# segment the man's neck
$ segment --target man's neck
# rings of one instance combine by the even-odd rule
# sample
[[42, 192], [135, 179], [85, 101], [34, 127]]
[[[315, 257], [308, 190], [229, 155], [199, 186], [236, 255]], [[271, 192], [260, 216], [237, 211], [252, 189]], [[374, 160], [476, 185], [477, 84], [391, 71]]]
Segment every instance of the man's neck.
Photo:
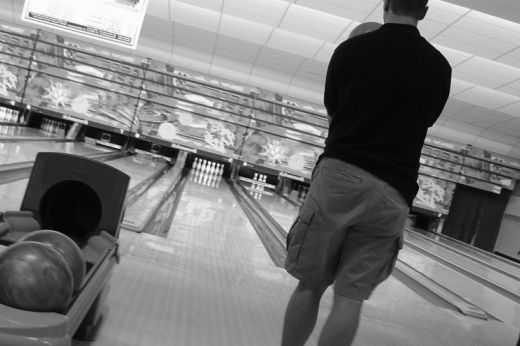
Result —
[[418, 23], [418, 20], [414, 18], [406, 16], [402, 16], [393, 14], [394, 13], [389, 12], [385, 17], [385, 23], [400, 24], [412, 25], [416, 27], [417, 27]]

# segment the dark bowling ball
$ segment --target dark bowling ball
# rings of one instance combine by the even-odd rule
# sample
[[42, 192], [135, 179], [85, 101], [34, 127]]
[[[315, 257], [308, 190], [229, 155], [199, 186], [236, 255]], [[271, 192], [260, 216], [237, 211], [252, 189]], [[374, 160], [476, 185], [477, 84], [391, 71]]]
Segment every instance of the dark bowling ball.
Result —
[[30, 233], [19, 240], [19, 242], [24, 241], [35, 241], [52, 246], [56, 250], [64, 257], [72, 272], [74, 281], [74, 289], [79, 290], [80, 289], [86, 274], [86, 264], [82, 250], [79, 247], [73, 240], [63, 233], [51, 230], [38, 230]]
[[72, 272], [62, 256], [49, 245], [31, 241], [26, 241], [8, 246], [5, 250], [0, 253], [0, 303], [19, 309], [41, 312], [56, 312], [61, 313], [66, 310], [72, 298], [73, 292], [73, 279]]

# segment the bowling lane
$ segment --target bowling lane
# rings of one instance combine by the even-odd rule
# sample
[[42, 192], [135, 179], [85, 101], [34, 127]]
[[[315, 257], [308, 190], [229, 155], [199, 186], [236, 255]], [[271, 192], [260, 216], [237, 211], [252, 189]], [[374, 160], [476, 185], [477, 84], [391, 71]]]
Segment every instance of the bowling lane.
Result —
[[[114, 270], [107, 299], [110, 312], [105, 319], [96, 341], [88, 346], [197, 345], [226, 346], [263, 345], [276, 345], [280, 343], [284, 309], [297, 282], [282, 269], [274, 266], [256, 233], [226, 183], [205, 183], [190, 176], [187, 181], [171, 226], [166, 238], [122, 230], [119, 238], [121, 262]], [[376, 295], [366, 303], [355, 346], [373, 345], [426, 346], [440, 345], [476, 346], [496, 344], [492, 340], [513, 340], [517, 331], [503, 325], [467, 318], [453, 311], [415, 302], [412, 297], [399, 301], [392, 294], [402, 288], [387, 281], [380, 286], [390, 293]], [[322, 300], [316, 328], [307, 344], [315, 345], [331, 306], [333, 292], [329, 289]]]
[[503, 296], [497, 292], [461, 274], [455, 270], [447, 267], [441, 264], [417, 251], [406, 246], [399, 252], [399, 259], [403, 261], [417, 270], [449, 289], [456, 294], [491, 314], [505, 323], [518, 327], [520, 327], [520, 306], [514, 301]]
[[0, 165], [12, 164], [21, 162], [34, 161], [38, 152], [56, 152], [80, 155], [89, 155], [113, 152], [113, 150], [106, 148], [92, 145], [81, 142], [53, 142], [49, 141], [19, 142], [2, 142], [0, 138]]
[[259, 202], [262, 206], [274, 219], [284, 229], [288, 231], [291, 226], [297, 215], [299, 210], [299, 206], [295, 206], [284, 198], [275, 193], [268, 192], [268, 194], [263, 194], [259, 193], [254, 190], [246, 188], [251, 196]]
[[430, 251], [446, 260], [459, 265], [476, 273], [481, 276], [486, 278], [494, 282], [498, 283], [516, 293], [520, 295], [520, 276], [518, 276], [516, 280], [490, 268], [479, 264], [479, 263], [472, 260], [468, 257], [457, 253], [435, 243], [421, 237], [411, 232], [405, 232], [405, 238], [406, 240], [429, 251]]
[[[192, 173], [187, 180], [169, 232], [166, 239], [148, 234], [123, 231], [120, 236], [121, 265], [117, 266], [112, 278], [109, 296], [110, 313], [98, 337], [96, 345], [211, 345], [215, 346], [276, 345], [280, 339], [279, 330], [283, 312], [281, 306], [285, 304], [294, 281], [279, 268], [275, 267], [252, 226], [225, 182], [209, 184], [207, 179], [199, 180]], [[127, 304], [134, 300], [137, 304]]]
[[457, 242], [448, 238], [437, 235], [430, 232], [422, 231], [419, 230], [417, 231], [412, 230], [408, 232], [414, 239], [421, 237], [414, 234], [416, 232], [433, 240], [443, 245], [445, 245], [456, 250], [464, 253], [471, 257], [475, 258], [481, 261], [491, 265], [497, 268], [513, 275], [520, 278], [520, 266], [512, 262], [489, 255], [472, 248], [468, 245], [464, 245]]
[[[129, 189], [143, 181], [158, 170], [164, 168], [166, 164], [160, 164], [147, 158], [131, 156], [103, 162], [123, 171], [131, 177], [129, 187]], [[29, 179], [24, 179], [11, 183], [0, 185], [0, 211], [13, 210], [19, 210], [25, 191]]]
[[20, 138], [35, 137], [49, 137], [50, 135], [49, 133], [39, 129], [24, 126], [4, 125], [0, 125], [0, 142], [4, 138], [8, 137], [11, 138], [16, 137], [14, 138], [22, 137]]

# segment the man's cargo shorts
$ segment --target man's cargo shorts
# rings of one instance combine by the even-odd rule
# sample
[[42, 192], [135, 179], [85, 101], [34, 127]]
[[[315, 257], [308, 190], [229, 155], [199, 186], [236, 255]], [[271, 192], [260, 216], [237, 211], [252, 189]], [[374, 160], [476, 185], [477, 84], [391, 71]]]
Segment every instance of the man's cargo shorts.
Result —
[[324, 157], [316, 167], [313, 173], [309, 192], [287, 237], [287, 246], [288, 254], [285, 267], [288, 272], [299, 280], [316, 285], [330, 285], [335, 283], [334, 289], [336, 293], [353, 299], [362, 300], [368, 299], [376, 286], [390, 275], [403, 243], [402, 233], [409, 210], [409, 206], [399, 192], [388, 184], [360, 168], [337, 159]]

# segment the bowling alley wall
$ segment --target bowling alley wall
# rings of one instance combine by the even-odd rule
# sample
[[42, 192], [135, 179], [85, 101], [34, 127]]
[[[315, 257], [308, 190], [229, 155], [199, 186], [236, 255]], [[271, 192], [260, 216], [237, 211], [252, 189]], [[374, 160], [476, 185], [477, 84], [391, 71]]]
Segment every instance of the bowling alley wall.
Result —
[[[183, 69], [166, 63], [100, 46], [73, 38], [37, 29], [0, 24], [0, 124], [34, 124], [36, 118], [64, 122], [97, 129], [130, 139], [184, 151], [251, 168], [257, 171], [308, 184], [312, 170], [323, 148], [328, 128], [328, 121], [324, 107], [266, 90]], [[449, 214], [461, 213], [452, 208], [453, 203], [465, 188], [501, 201], [505, 211], [520, 174], [520, 164], [518, 160], [464, 144], [429, 135], [422, 150], [418, 194], [413, 204], [413, 211], [418, 215], [428, 215], [439, 220], [434, 225], [434, 231], [442, 231], [445, 221], [449, 223]], [[496, 241], [500, 227], [499, 222], [493, 225], [495, 234], [492, 246]]]

